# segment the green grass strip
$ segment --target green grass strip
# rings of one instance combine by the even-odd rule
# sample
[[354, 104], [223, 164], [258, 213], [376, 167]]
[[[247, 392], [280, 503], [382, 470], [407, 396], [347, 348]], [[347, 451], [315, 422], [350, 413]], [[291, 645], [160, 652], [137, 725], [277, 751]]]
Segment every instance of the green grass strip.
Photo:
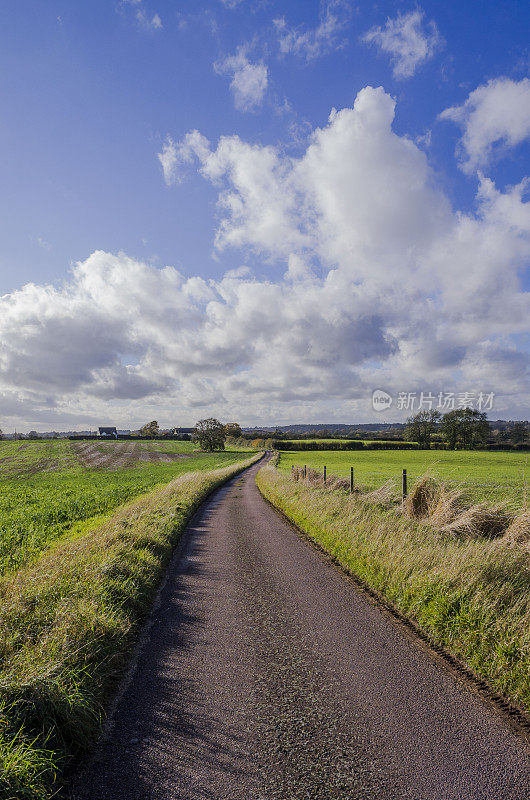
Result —
[[264, 497], [277, 507], [311, 539], [337, 560], [342, 567], [388, 599], [404, 615], [413, 621], [436, 642], [452, 651], [457, 658], [525, 712], [530, 712], [530, 560], [527, 552], [504, 542], [443, 536], [431, 527], [406, 518], [397, 510], [387, 510], [363, 501], [344, 491], [315, 488], [293, 480], [285, 473], [268, 464], [258, 472], [257, 484]]
[[44, 800], [51, 797], [76, 759], [91, 749], [99, 731], [106, 706], [126, 666], [140, 621], [145, 617], [179, 536], [198, 506], [214, 489], [258, 459], [260, 455], [220, 469], [188, 473], [120, 508], [99, 526], [88, 529], [85, 535], [60, 541], [35, 562], [0, 581], [0, 799], [9, 800]]

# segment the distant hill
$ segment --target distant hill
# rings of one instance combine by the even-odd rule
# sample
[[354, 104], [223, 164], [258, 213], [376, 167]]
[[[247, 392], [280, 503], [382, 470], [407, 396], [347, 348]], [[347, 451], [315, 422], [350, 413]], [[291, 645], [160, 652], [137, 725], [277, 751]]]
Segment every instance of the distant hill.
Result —
[[371, 423], [353, 424], [339, 423], [305, 424], [304, 423], [281, 426], [268, 426], [249, 428], [243, 428], [244, 433], [257, 434], [261, 433], [268, 434], [273, 434], [277, 433], [295, 435], [320, 434], [324, 432], [334, 435], [353, 435], [357, 433], [365, 435], [370, 432], [378, 433], [385, 432], [396, 434], [402, 434], [405, 424], [403, 423]]

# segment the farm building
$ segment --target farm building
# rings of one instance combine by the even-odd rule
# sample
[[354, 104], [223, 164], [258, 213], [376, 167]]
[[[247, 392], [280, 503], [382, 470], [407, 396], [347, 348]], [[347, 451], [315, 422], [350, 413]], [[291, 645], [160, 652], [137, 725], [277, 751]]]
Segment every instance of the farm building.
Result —
[[98, 436], [108, 438], [117, 438], [117, 431], [116, 427], [98, 427]]

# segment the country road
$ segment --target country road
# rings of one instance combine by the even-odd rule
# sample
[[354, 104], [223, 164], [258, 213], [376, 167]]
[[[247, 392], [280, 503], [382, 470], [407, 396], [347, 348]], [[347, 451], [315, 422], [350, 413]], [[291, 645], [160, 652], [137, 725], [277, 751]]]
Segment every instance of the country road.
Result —
[[370, 600], [293, 530], [261, 497], [254, 482], [258, 464], [216, 492], [193, 520], [179, 553], [174, 558], [126, 686], [117, 705], [105, 739], [73, 790], [75, 800], [376, 800], [523, 800], [530, 797], [530, 747], [504, 720], [387, 613]]

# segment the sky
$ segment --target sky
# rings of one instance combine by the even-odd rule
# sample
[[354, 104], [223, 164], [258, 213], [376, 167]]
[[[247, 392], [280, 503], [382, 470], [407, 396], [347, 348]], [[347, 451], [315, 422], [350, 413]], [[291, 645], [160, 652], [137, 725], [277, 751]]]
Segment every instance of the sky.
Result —
[[[132, 428], [156, 418], [162, 426], [189, 425], [208, 415], [246, 425], [401, 421], [420, 408], [470, 405], [486, 410], [490, 418], [530, 419], [530, 248], [529, 163], [530, 147], [529, 10], [526, 2], [355, 2], [351, 0], [80, 0], [22, 1], [1, 6], [0, 97], [0, 429], [81, 429], [98, 424]], [[388, 400], [373, 406], [376, 389]]]

